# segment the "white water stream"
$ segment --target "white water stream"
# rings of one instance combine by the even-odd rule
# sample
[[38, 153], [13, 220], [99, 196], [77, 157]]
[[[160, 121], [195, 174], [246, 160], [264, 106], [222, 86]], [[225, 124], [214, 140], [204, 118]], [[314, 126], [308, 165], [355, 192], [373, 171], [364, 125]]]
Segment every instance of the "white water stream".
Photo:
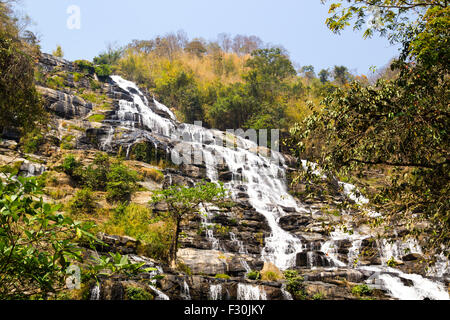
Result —
[[[285, 180], [285, 161], [281, 154], [273, 151], [267, 157], [259, 154], [257, 144], [241, 137], [214, 130], [207, 129], [197, 125], [177, 123], [174, 114], [165, 106], [155, 100], [156, 109], [167, 113], [170, 119], [165, 118], [154, 112], [149, 106], [148, 101], [136, 85], [118, 76], [111, 76], [112, 80], [123, 90], [133, 96], [133, 102], [120, 99], [118, 114], [122, 125], [134, 127], [136, 121], [149, 130], [174, 140], [182, 140], [183, 149], [172, 150], [173, 159], [180, 157], [179, 152], [183, 151], [188, 153], [193, 151], [197, 160], [206, 165], [208, 178], [215, 182], [218, 182], [218, 166], [225, 163], [233, 174], [233, 180], [225, 185], [231, 192], [234, 198], [244, 185], [253, 208], [265, 217], [271, 229], [271, 236], [265, 240], [266, 245], [261, 254], [263, 259], [273, 263], [279, 268], [284, 270], [294, 266], [296, 255], [303, 250], [301, 241], [288, 232], [282, 229], [278, 223], [279, 219], [286, 214], [282, 207], [292, 208], [297, 212], [310, 212], [296, 202], [288, 192]], [[365, 269], [380, 274], [378, 278], [394, 297], [401, 299], [419, 299], [427, 297], [433, 299], [449, 299], [448, 294], [441, 283], [416, 275], [405, 274], [398, 270], [390, 271], [378, 266], [372, 266]], [[321, 251], [326, 252], [336, 266], [348, 266], [338, 260], [333, 243], [340, 239], [349, 239], [352, 243], [349, 256], [349, 264], [353, 263], [358, 255], [363, 237], [356, 234], [351, 236], [336, 232], [330, 241], [322, 245]], [[249, 285], [239, 284], [238, 294], [241, 299], [264, 299], [265, 295], [259, 288]], [[340, 183], [348, 197], [361, 205], [369, 201], [359, 194], [353, 185]], [[321, 174], [316, 165], [303, 161], [304, 168], [310, 167], [317, 175]], [[215, 249], [219, 246], [211, 230], [207, 235]], [[395, 248], [385, 245], [385, 255], [395, 255]], [[212, 289], [211, 296], [215, 298], [219, 296], [219, 287]], [[231, 148], [225, 146], [223, 142], [229, 142], [230, 138], [237, 147]], [[408, 279], [415, 285], [411, 286], [404, 285], [401, 279]], [[208, 227], [209, 220], [206, 215], [203, 224]]]

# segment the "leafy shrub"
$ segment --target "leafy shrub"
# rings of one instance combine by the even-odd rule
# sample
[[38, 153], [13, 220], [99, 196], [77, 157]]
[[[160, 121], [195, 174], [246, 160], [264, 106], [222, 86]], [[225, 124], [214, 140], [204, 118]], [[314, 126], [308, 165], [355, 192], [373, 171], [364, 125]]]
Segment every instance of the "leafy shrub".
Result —
[[74, 144], [72, 142], [75, 138], [75, 136], [71, 135], [67, 135], [63, 137], [61, 141], [60, 148], [63, 149], [67, 150], [71, 150], [74, 148]]
[[77, 67], [80, 72], [87, 74], [93, 74], [95, 71], [95, 69], [92, 63], [86, 60], [77, 60], [73, 62]]
[[96, 208], [95, 201], [93, 194], [91, 189], [87, 188], [84, 188], [84, 189], [77, 191], [75, 195], [69, 204], [69, 211], [73, 214], [78, 214], [82, 213], [86, 214], [90, 214], [94, 213]]
[[118, 162], [111, 165], [110, 170], [107, 175], [107, 184], [106, 188], [108, 201], [112, 202], [125, 201], [130, 201], [132, 194], [136, 191], [137, 185], [137, 173], [119, 162]]
[[304, 279], [303, 277], [299, 276], [298, 272], [294, 270], [287, 270], [284, 272], [284, 276], [286, 280], [286, 290], [293, 295], [294, 298], [298, 300], [303, 300], [307, 297], [304, 291], [304, 287], [303, 283]]
[[397, 262], [394, 257], [392, 257], [386, 262], [389, 267], [395, 267], [397, 266]]
[[323, 293], [319, 292], [320, 293], [315, 293], [317, 294], [313, 295], [312, 299], [315, 300], [323, 300], [325, 299], [325, 295]]
[[260, 272], [256, 271], [251, 271], [247, 274], [247, 278], [251, 280], [259, 280], [261, 277]]
[[0, 181], [0, 209], [2, 213], [0, 217], [0, 268], [1, 272], [0, 283], [0, 299], [26, 299], [33, 297], [40, 299], [46, 299], [49, 293], [59, 292], [64, 285], [67, 269], [73, 260], [82, 261], [81, 255], [82, 251], [75, 241], [80, 238], [93, 240], [88, 232], [92, 227], [92, 223], [75, 223], [71, 218], [58, 213], [59, 206], [54, 206], [35, 199], [41, 196], [42, 190], [38, 185], [35, 178], [16, 177], [16, 180]]
[[356, 295], [357, 296], [368, 296], [372, 295], [373, 291], [372, 289], [365, 284], [361, 284], [363, 285], [357, 285], [352, 288], [352, 294]]
[[142, 174], [143, 172], [144, 177], [148, 177], [152, 179], [152, 180], [156, 182], [160, 182], [164, 180], [164, 174], [159, 170], [152, 168], [144, 168]]
[[73, 78], [74, 82], [79, 82], [84, 75], [80, 73], [76, 72], [73, 74]]
[[152, 300], [154, 299], [153, 295], [148, 292], [144, 289], [139, 287], [129, 286], [126, 289], [126, 295], [129, 301], [130, 300]]
[[107, 179], [107, 175], [109, 171], [111, 163], [109, 156], [101, 153], [97, 153], [93, 162], [93, 163], [83, 170], [83, 184], [93, 189], [93, 190], [104, 191], [106, 190]]
[[56, 76], [49, 77], [46, 82], [46, 84], [49, 88], [56, 89], [64, 87], [64, 80], [62, 77], [58, 76], [54, 75]]
[[74, 177], [75, 173], [83, 166], [81, 162], [75, 159], [74, 155], [67, 155], [64, 159], [61, 167], [63, 171], [64, 172], [68, 175], [72, 177]]
[[168, 261], [169, 249], [172, 242], [173, 228], [173, 224], [170, 220], [166, 220], [160, 217], [153, 217], [151, 210], [144, 206], [133, 204], [127, 205], [126, 202], [119, 204], [115, 210], [114, 217], [107, 222], [104, 227], [106, 232], [112, 234], [126, 235], [135, 238], [141, 242], [138, 251], [142, 254], [161, 261]]
[[35, 128], [30, 132], [26, 133], [21, 139], [20, 141], [23, 147], [23, 151], [26, 153], [36, 153], [41, 145], [43, 144], [45, 140], [44, 137], [39, 128]]
[[111, 66], [110, 66], [106, 64], [100, 64], [102, 65], [95, 66], [95, 73], [100, 77], [107, 77], [111, 75], [112, 73], [112, 71]]
[[280, 279], [279, 275], [275, 272], [271, 271], [267, 271], [267, 272], [262, 273], [261, 278], [262, 280], [267, 281], [275, 281], [280, 280]]

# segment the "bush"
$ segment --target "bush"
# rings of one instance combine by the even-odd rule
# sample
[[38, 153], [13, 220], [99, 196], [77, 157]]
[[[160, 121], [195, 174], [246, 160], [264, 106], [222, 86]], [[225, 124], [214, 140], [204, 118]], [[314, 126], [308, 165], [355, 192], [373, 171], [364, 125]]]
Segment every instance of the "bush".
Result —
[[157, 260], [164, 261], [168, 260], [170, 246], [172, 241], [173, 231], [173, 223], [169, 220], [160, 220], [163, 218], [154, 218], [150, 209], [144, 206], [133, 204], [128, 205], [125, 203], [120, 203], [115, 210], [114, 217], [107, 222], [104, 227], [106, 233], [130, 236], [139, 240], [141, 244], [138, 249], [139, 253]]
[[218, 279], [224, 279], [228, 280], [232, 278], [228, 275], [226, 274], [216, 274], [215, 278]]
[[261, 277], [260, 272], [256, 271], [251, 271], [247, 274], [247, 278], [251, 280], [259, 280]]
[[130, 300], [152, 300], [154, 299], [153, 295], [146, 291], [144, 288], [130, 286], [126, 288], [126, 295], [129, 301]]
[[136, 191], [137, 187], [137, 173], [119, 162], [111, 165], [110, 170], [107, 175], [107, 184], [106, 188], [107, 194], [107, 199], [109, 202], [128, 201], [131, 199], [132, 194]]
[[284, 276], [286, 280], [286, 290], [293, 295], [293, 297], [297, 300], [303, 300], [307, 297], [304, 291], [304, 287], [303, 283], [304, 279], [303, 277], [299, 276], [298, 272], [294, 270], [287, 270], [284, 272]]
[[95, 212], [96, 206], [94, 196], [91, 189], [87, 188], [78, 191], [77, 192], [69, 204], [69, 212], [73, 214], [81, 214], [79, 213], [87, 214], [91, 214]]
[[92, 223], [76, 223], [68, 217], [58, 213], [59, 207], [45, 203], [41, 200], [35, 201], [42, 195], [42, 190], [38, 185], [35, 178], [16, 177], [16, 180], [7, 180], [5, 184], [0, 180], [0, 226], [0, 268], [1, 272], [0, 283], [0, 299], [4, 300], [17, 299], [46, 299], [50, 293], [60, 292], [64, 285], [67, 269], [72, 261], [76, 260], [82, 262], [82, 251], [76, 242], [83, 236], [83, 241], [89, 237], [92, 241], [92, 237], [86, 232], [92, 227]]
[[276, 281], [280, 280], [280, 279], [279, 275], [275, 272], [271, 271], [266, 271], [268, 272], [263, 273], [261, 277], [262, 280], [267, 281]]
[[87, 74], [93, 74], [95, 71], [95, 69], [92, 63], [86, 60], [77, 60], [73, 62], [77, 67], [80, 72]]
[[104, 191], [106, 190], [107, 178], [108, 173], [110, 169], [111, 162], [109, 156], [101, 153], [97, 153], [93, 162], [93, 163], [83, 170], [83, 184], [93, 189], [93, 190]]
[[60, 148], [63, 149], [68, 150], [72, 150], [74, 148], [74, 144], [72, 142], [75, 138], [75, 136], [71, 135], [66, 135], [68, 136], [64, 136], [61, 141]]
[[23, 147], [23, 151], [26, 153], [36, 153], [39, 149], [39, 147], [43, 144], [45, 140], [39, 128], [36, 128], [30, 132], [26, 133], [21, 139], [20, 141]]
[[372, 295], [373, 291], [372, 289], [365, 284], [361, 285], [357, 285], [352, 288], [352, 294], [353, 294], [357, 296], [368, 296]]
[[111, 66], [104, 64], [102, 64], [95, 67], [95, 73], [100, 77], [107, 77], [111, 75], [112, 73], [112, 71]]
[[82, 163], [75, 159], [76, 158], [72, 155], [69, 155], [64, 158], [63, 163], [61, 167], [63, 171], [64, 172], [68, 175], [72, 177], [74, 177], [75, 174], [77, 170], [83, 167]]

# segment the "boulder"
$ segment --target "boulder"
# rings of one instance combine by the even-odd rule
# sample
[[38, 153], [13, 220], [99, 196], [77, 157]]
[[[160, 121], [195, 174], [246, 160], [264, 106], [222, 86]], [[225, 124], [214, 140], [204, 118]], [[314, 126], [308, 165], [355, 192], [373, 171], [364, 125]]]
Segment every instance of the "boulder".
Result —
[[83, 117], [89, 114], [92, 110], [92, 104], [85, 102], [82, 98], [64, 93], [60, 91], [55, 90], [48, 88], [37, 86], [37, 90], [41, 93], [45, 101], [44, 105], [46, 109], [65, 119], [72, 119], [78, 117]]

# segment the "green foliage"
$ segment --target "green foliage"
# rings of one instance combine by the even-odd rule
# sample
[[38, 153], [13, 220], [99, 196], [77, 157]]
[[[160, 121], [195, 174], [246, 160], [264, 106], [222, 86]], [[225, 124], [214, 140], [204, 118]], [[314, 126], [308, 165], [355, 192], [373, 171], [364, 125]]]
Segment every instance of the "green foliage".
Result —
[[138, 179], [137, 173], [135, 171], [131, 170], [123, 164], [119, 162], [114, 162], [111, 166], [109, 171], [107, 175], [107, 185], [106, 183], [107, 198], [109, 202], [129, 201], [132, 195], [136, 190], [136, 183]]
[[47, 86], [53, 89], [57, 89], [65, 87], [64, 86], [64, 79], [61, 77], [57, 75], [55, 75], [48, 78], [47, 77], [46, 86]]
[[[34, 82], [35, 71], [33, 58], [26, 46], [11, 35], [2, 31], [0, 34], [0, 123], [0, 129], [13, 127], [21, 129], [32, 128], [34, 123], [43, 116], [44, 112], [37, 93]], [[2, 71], [7, 70], [7, 72]]]
[[63, 172], [72, 177], [76, 177], [78, 181], [79, 176], [77, 176], [78, 169], [82, 168], [82, 163], [75, 159], [74, 155], [67, 155], [64, 159], [61, 168]]
[[123, 54], [123, 49], [121, 48], [114, 48], [110, 46], [107, 50], [106, 52], [103, 52], [98, 56], [93, 59], [94, 64], [99, 65], [106, 65], [111, 66], [116, 64], [122, 56]]
[[111, 75], [112, 74], [112, 70], [110, 66], [106, 64], [100, 64], [102, 65], [95, 66], [95, 73], [100, 77], [107, 77]]
[[286, 290], [297, 300], [303, 300], [307, 297], [306, 296], [304, 289], [304, 283], [303, 285], [304, 278], [300, 276], [299, 275], [297, 271], [293, 270], [287, 270], [283, 273], [286, 280]]
[[313, 295], [312, 300], [323, 300], [325, 299], [325, 295], [321, 292], [318, 292], [320, 293], [315, 293], [317, 294]]
[[74, 149], [74, 145], [72, 141], [75, 139], [75, 136], [71, 135], [65, 135], [61, 140], [61, 146], [60, 144], [61, 149], [70, 150]]
[[261, 278], [266, 281], [277, 281], [281, 279], [279, 275], [276, 272], [272, 271], [267, 271], [261, 274]]
[[45, 142], [45, 140], [40, 127], [35, 127], [32, 131], [28, 132], [22, 136], [20, 142], [25, 153], [37, 153], [37, 150], [38, 152], [40, 146]]
[[217, 185], [214, 183], [210, 183], [202, 182], [194, 187], [178, 186], [171, 186], [165, 190], [155, 191], [150, 202], [153, 205], [161, 202], [167, 204], [168, 208], [168, 215], [173, 219], [175, 226], [175, 231], [170, 249], [170, 261], [174, 266], [176, 263], [176, 253], [178, 249], [178, 241], [180, 230], [181, 221], [186, 215], [199, 214], [202, 206], [207, 203], [216, 204], [222, 202], [226, 195], [226, 191], [223, 186], [223, 184]]
[[[295, 126], [291, 131], [296, 141], [296, 154], [302, 158], [307, 154], [311, 155], [310, 160], [317, 161], [324, 170], [338, 176], [361, 175], [368, 169], [381, 168], [389, 172], [389, 179], [385, 185], [376, 186], [376, 190], [369, 195], [377, 210], [385, 213], [387, 223], [394, 225], [401, 221], [406, 224], [411, 235], [420, 239], [425, 232], [427, 240], [420, 243], [430, 252], [449, 254], [448, 250], [450, 238], [449, 208], [450, 176], [448, 154], [450, 148], [448, 136], [449, 76], [450, 57], [448, 42], [450, 26], [448, 15], [450, 9], [441, 1], [411, 1], [416, 10], [402, 1], [374, 1], [374, 7], [384, 8], [380, 18], [384, 23], [382, 30], [389, 33], [390, 40], [402, 44], [401, 56], [390, 65], [399, 74], [396, 78], [389, 80], [380, 79], [373, 87], [354, 82], [345, 90], [337, 89], [322, 102], [324, 109], [313, 114], [301, 124]], [[360, 27], [370, 11], [363, 1], [348, 1], [355, 4], [348, 7], [334, 6], [328, 24], [333, 31], [340, 31], [352, 18], [357, 18], [355, 27]], [[397, 25], [398, 19], [402, 18], [415, 20], [410, 23], [403, 22]], [[418, 228], [421, 223], [427, 227]], [[341, 10], [338, 15], [335, 10]]]
[[373, 290], [365, 284], [361, 285], [357, 285], [352, 288], [352, 294], [356, 295], [357, 296], [370, 296], [373, 294]]
[[93, 115], [89, 117], [89, 121], [92, 122], [101, 122], [105, 119], [105, 115], [103, 114], [95, 114], [97, 115]]
[[77, 68], [81, 73], [88, 74], [93, 74], [95, 73], [95, 69], [93, 64], [89, 61], [85, 60], [77, 60], [73, 62]]
[[251, 271], [247, 273], [247, 278], [251, 280], [259, 280], [261, 277], [260, 272], [256, 271]]
[[224, 279], [228, 280], [232, 278], [228, 275], [226, 274], [225, 274], [216, 274], [215, 277], [217, 279]]
[[64, 53], [61, 46], [59, 45], [58, 45], [55, 51], [52, 52], [52, 55], [59, 58], [63, 58], [64, 57]]
[[88, 279], [95, 279], [98, 283], [100, 277], [103, 276], [111, 277], [114, 276], [126, 276], [130, 277], [138, 275], [139, 273], [146, 272], [155, 271], [155, 268], [142, 268], [146, 263], [131, 263], [127, 255], [122, 255], [119, 253], [109, 253], [107, 256], [93, 257], [96, 263], [87, 265], [87, 266], [83, 271], [82, 280], [86, 281]]
[[112, 234], [126, 235], [134, 238], [142, 242], [142, 244], [139, 249], [140, 253], [152, 258], [162, 261], [168, 261], [169, 255], [169, 249], [172, 242], [173, 230], [173, 224], [171, 220], [153, 215], [149, 208], [135, 204], [122, 203], [116, 208], [114, 216], [104, 226], [105, 232]]
[[143, 301], [152, 300], [154, 299], [153, 295], [144, 289], [139, 287], [128, 286], [126, 289], [126, 297], [130, 300], [134, 300]]
[[84, 189], [77, 191], [75, 195], [69, 204], [69, 212], [74, 215], [85, 214], [90, 214], [94, 213], [96, 209], [96, 205], [94, 196], [92, 190], [88, 188], [84, 188]]
[[392, 257], [385, 263], [390, 267], [395, 267], [397, 266], [397, 262], [395, 258], [393, 257]]
[[[0, 299], [24, 299], [34, 296], [46, 299], [49, 293], [57, 292], [63, 288], [67, 269], [72, 261], [82, 261], [80, 248], [76, 242], [82, 237], [86, 239], [94, 239], [88, 231], [93, 225], [89, 223], [80, 224], [57, 212], [59, 207], [44, 203], [41, 196], [42, 192], [34, 178], [17, 177], [15, 181], [8, 179], [5, 183], [0, 181], [0, 226], [0, 268], [1, 272], [0, 283]], [[35, 197], [40, 197], [37, 201]]]

